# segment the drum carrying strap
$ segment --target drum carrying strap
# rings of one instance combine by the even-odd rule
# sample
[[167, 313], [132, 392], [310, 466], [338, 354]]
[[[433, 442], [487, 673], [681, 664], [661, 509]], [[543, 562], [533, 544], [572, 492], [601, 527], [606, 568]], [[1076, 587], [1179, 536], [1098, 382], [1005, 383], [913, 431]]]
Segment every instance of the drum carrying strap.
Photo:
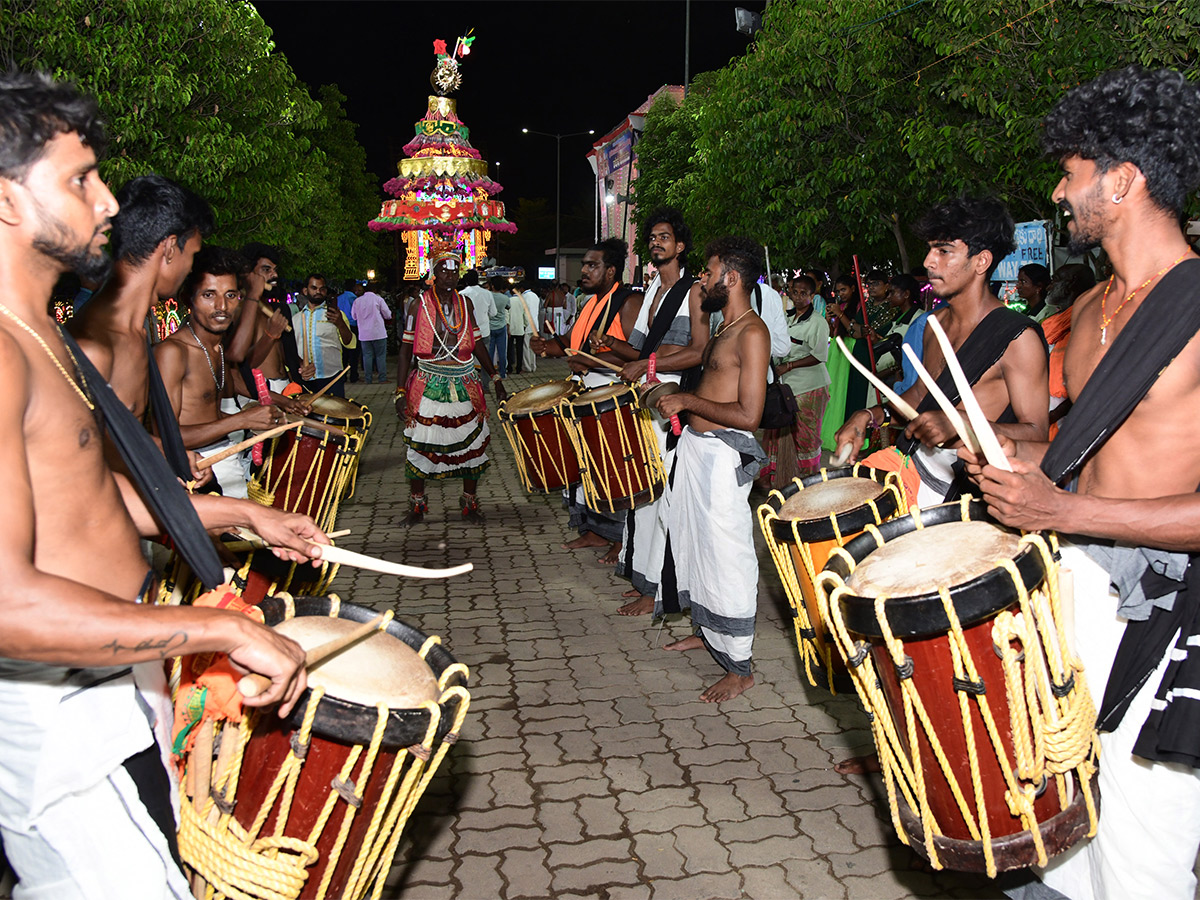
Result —
[[[1170, 270], [1146, 297], [1117, 337], [1084, 386], [1043, 459], [1042, 470], [1056, 484], [1075, 474], [1080, 467], [1123, 423], [1168, 366], [1200, 330], [1200, 260], [1190, 259]], [[1183, 586], [1169, 611], [1156, 606], [1147, 619], [1127, 623], [1098, 715], [1103, 730], [1116, 729], [1131, 701], [1162, 660], [1176, 631], [1181, 631], [1179, 645], [1187, 651], [1172, 661], [1159, 686], [1157, 699], [1165, 702], [1149, 716], [1135, 747], [1137, 756], [1200, 766], [1200, 723], [1185, 709], [1191, 702], [1182, 699], [1166, 702], [1166, 695], [1174, 688], [1200, 688], [1200, 659], [1194, 659], [1189, 638], [1200, 632], [1197, 612], [1200, 589], [1194, 555]]]
[[149, 402], [155, 424], [162, 444], [163, 454], [175, 472], [176, 476], [185, 481], [191, 480], [192, 474], [176, 416], [170, 403], [149, 339], [147, 345]]
[[70, 350], [96, 408], [96, 417], [102, 432], [107, 430], [124, 461], [135, 486], [155, 517], [175, 543], [176, 549], [209, 591], [223, 582], [222, 568], [214, 547], [189, 498], [167, 461], [149, 435], [116, 395], [71, 336], [60, 329], [60, 334]]

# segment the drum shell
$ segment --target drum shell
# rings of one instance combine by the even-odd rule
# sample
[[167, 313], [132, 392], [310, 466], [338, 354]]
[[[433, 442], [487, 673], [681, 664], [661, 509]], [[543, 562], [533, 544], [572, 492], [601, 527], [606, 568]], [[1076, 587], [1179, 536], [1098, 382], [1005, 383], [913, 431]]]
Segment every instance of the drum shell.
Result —
[[[806, 661], [805, 671], [814, 686], [836, 691], [849, 691], [852, 687], [845, 663], [834, 647], [822, 617], [814, 578], [824, 568], [832, 550], [856, 537], [867, 524], [876, 524], [908, 511], [902, 489], [898, 484], [891, 490], [885, 483], [887, 472], [855, 464], [851, 467], [826, 469], [772, 493], [758, 511], [765, 536], [787, 550], [786, 560], [772, 553], [777, 568], [788, 564], [800, 591], [800, 598], [792, 597], [791, 580], [780, 573], [792, 608], [795, 636], [802, 660], [806, 658], [806, 644], [810, 646], [818, 662]], [[784, 504], [798, 492], [821, 482], [851, 477], [869, 479], [879, 483], [879, 494], [874, 498], [875, 510], [865, 503], [832, 515], [838, 525], [835, 530], [829, 516], [805, 520], [784, 519], [778, 516]], [[799, 612], [802, 605], [813, 635], [806, 634]]]
[[[332, 780], [338, 777], [354, 746], [369, 746], [377, 720], [376, 709], [325, 696], [318, 705], [309, 747], [296, 785], [284, 835], [307, 841], [325, 804]], [[270, 710], [255, 714], [251, 736], [244, 751], [234, 816], [243, 827], [249, 827], [261, 811], [274, 777], [290, 751], [292, 738], [298, 734], [312, 692], [305, 690], [288, 720], [281, 720]], [[372, 819], [372, 813], [384, 791], [387, 777], [400, 750], [423, 742], [429, 722], [429, 713], [421, 709], [391, 709], [380, 749], [366, 785], [362, 787], [362, 806], [356, 813], [329, 884], [326, 897], [341, 897]], [[302, 897], [314, 897], [325, 875], [332, 850], [350, 806], [339, 799], [314, 844], [321, 856], [311, 867]], [[334, 604], [330, 597], [297, 597], [293, 602], [296, 615], [328, 615]], [[427, 636], [405, 624], [394, 619], [385, 630], [415, 649], [420, 649]], [[436, 677], [456, 662], [449, 652], [439, 645], [432, 646], [425, 657]], [[273, 625], [286, 617], [288, 600], [271, 596], [261, 604], [266, 622]], [[368, 622], [377, 615], [373, 610], [341, 602], [338, 617], [357, 622]], [[444, 702], [436, 740], [444, 739], [455, 719], [453, 704]], [[278, 797], [259, 835], [273, 834], [279, 812]], [[349, 778], [360, 787], [359, 776], [367, 755], [364, 751]]]
[[332, 530], [337, 510], [358, 457], [360, 438], [354, 434], [341, 435], [317, 428], [303, 426], [277, 436], [270, 441], [269, 458], [261, 470], [252, 477], [251, 491], [267, 491], [270, 495], [270, 504], [276, 508], [310, 515], [323, 530]]
[[[899, 671], [886, 645], [873, 598], [845, 594], [839, 595], [840, 617], [852, 637], [868, 641], [871, 664], [903, 748], [910, 759], [917, 759], [924, 774], [928, 806], [941, 831], [934, 839], [943, 861], [955, 869], [984, 872], [985, 860], [981, 843], [973, 838], [926, 730], [917, 726], [915, 751], [907, 731], [902, 681], [910, 680], [928, 713], [944, 755], [974, 817], [980, 817], [972, 785], [970, 759], [977, 761], [982, 787], [984, 812], [995, 846], [998, 871], [1025, 867], [1036, 862], [1035, 847], [1020, 818], [1010, 813], [1003, 762], [995, 753], [979, 704], [970, 700], [966, 704], [973, 751], [964, 727], [950, 644], [950, 627], [940, 595], [935, 591], [912, 597], [889, 597], [885, 602], [889, 630], [901, 641], [912, 668]], [[1015, 760], [1012, 711], [1006, 695], [1004, 667], [992, 637], [995, 620], [1004, 611], [1019, 611], [1019, 596], [1007, 569], [994, 568], [975, 578], [947, 587], [968, 653], [986, 693], [1005, 761]], [[1089, 822], [1076, 769], [1063, 776], [1075, 798], [1065, 809], [1052, 777], [1032, 806], [1048, 855], [1064, 851], [1087, 832]], [[1013, 560], [1026, 592], [1042, 591], [1056, 570], [1048, 571], [1035, 546], [1025, 545]], [[964, 521], [962, 503], [954, 503], [920, 510], [922, 528], [935, 528], [941, 524]], [[901, 820], [913, 847], [924, 854], [921, 817], [898, 796]], [[877, 527], [884, 544], [915, 529], [912, 516], [904, 516]], [[862, 535], [845, 544], [845, 552], [857, 562], [865, 560], [879, 545], [871, 535]], [[851, 567], [840, 553], [829, 559], [825, 571], [846, 579]], [[989, 521], [984, 503], [975, 501], [965, 505], [971, 521]], [[1013, 641], [1012, 648], [1022, 653], [1045, 653], [1041, 643], [1024, 647]]]
[[580, 479], [584, 485], [588, 506], [609, 513], [632, 509], [656, 501], [661, 495], [666, 481], [656, 440], [649, 433], [649, 414], [638, 404], [636, 392], [629, 389], [617, 395], [597, 402], [564, 402], [560, 408], [580, 459]]
[[578, 457], [570, 439], [567, 428], [556, 409], [527, 413], [508, 414], [502, 407], [497, 414], [517, 458], [519, 472], [526, 489], [532, 493], [543, 493], [561, 490], [580, 481], [580, 467]]

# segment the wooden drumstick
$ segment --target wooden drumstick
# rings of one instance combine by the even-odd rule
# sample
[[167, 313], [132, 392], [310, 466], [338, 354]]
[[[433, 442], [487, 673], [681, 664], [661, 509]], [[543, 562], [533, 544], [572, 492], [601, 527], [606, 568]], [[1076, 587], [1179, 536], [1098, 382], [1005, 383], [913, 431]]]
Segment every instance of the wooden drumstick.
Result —
[[208, 468], [261, 442], [278, 435], [288, 430], [300, 427], [303, 422], [295, 421], [268, 429], [210, 456], [203, 458], [197, 462], [197, 469], [202, 470]]
[[[307, 651], [305, 658], [305, 669], [311, 669], [329, 657], [372, 634], [389, 615], [385, 612], [345, 634]], [[241, 678], [238, 683], [238, 689], [245, 698], [257, 697], [271, 686], [271, 679], [261, 675], [252, 673]], [[211, 740], [209, 741], [209, 755], [211, 764]], [[199, 777], [196, 788], [199, 789]]]
[[989, 464], [1004, 471], [1013, 471], [987, 418], [978, 402], [960, 364], [950, 341], [936, 317], [930, 315], [929, 324], [941, 347], [946, 364], [952, 375], [971, 426], [977, 438], [980, 449]]
[[[466, 563], [452, 567], [438, 569], [414, 566], [375, 558], [331, 545], [309, 541], [321, 551], [319, 559], [331, 563], [350, 566], [404, 577], [432, 579], [448, 578], [473, 571], [473, 563]], [[270, 546], [262, 537], [245, 528], [238, 528], [233, 531], [244, 540], [257, 543], [265, 548]]]
[[327, 538], [333, 539], [345, 536], [351, 533], [353, 529], [344, 529], [327, 533]]
[[598, 358], [588, 353], [570, 348], [566, 348], [566, 353], [570, 356], [579, 356], [593, 363], [597, 366], [608, 369], [619, 374], [624, 370], [621, 367]]
[[883, 396], [896, 412], [910, 420], [915, 419], [918, 414], [915, 409], [877, 377], [872, 372], [853, 356], [852, 352], [848, 350], [841, 337], [834, 337], [837, 345], [852, 366]]
[[[259, 313], [269, 319], [274, 316], [274, 311], [269, 308], [260, 302], [257, 304]], [[290, 323], [285, 322], [284, 329], [287, 332], [293, 332]]]
[[517, 296], [520, 301], [524, 311], [526, 321], [530, 326], [533, 331], [534, 335], [540, 338], [540, 334], [538, 329], [537, 324], [525, 299], [522, 292], [518, 291]]
[[299, 402], [304, 402], [310, 405], [315, 401], [321, 397], [349, 372], [350, 367], [346, 366], [342, 371], [315, 394], [306, 400]]
[[342, 437], [346, 436], [346, 431], [338, 426], [312, 419], [292, 413], [286, 413], [289, 423], [320, 430], [323, 430]]
[[946, 415], [965, 446], [974, 454], [980, 454], [978, 442], [974, 433], [962, 418], [959, 412], [950, 401], [931, 376], [913, 350], [911, 346], [903, 345], [903, 351], [913, 365], [923, 383]]

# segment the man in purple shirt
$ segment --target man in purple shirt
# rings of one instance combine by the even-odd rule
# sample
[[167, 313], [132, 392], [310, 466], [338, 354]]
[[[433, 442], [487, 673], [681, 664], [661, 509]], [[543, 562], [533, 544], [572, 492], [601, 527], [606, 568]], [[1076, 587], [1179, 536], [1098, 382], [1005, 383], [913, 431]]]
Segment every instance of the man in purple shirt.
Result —
[[373, 383], [373, 372], [377, 371], [380, 384], [386, 381], [386, 358], [387, 328], [384, 320], [391, 320], [392, 312], [382, 297], [375, 293], [366, 290], [363, 284], [355, 283], [353, 290], [356, 296], [353, 304], [352, 315], [358, 324], [358, 334], [362, 352], [365, 380], [367, 384]]

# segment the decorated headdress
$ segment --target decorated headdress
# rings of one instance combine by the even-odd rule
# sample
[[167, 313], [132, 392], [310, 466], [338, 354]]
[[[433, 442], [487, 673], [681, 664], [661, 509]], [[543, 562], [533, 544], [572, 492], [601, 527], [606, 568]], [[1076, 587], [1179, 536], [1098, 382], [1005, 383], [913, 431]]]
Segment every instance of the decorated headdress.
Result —
[[445, 240], [435, 237], [431, 240], [430, 249], [430, 270], [436, 267], [439, 262], [446, 259], [454, 259], [461, 268], [463, 258], [457, 242], [453, 240]]

